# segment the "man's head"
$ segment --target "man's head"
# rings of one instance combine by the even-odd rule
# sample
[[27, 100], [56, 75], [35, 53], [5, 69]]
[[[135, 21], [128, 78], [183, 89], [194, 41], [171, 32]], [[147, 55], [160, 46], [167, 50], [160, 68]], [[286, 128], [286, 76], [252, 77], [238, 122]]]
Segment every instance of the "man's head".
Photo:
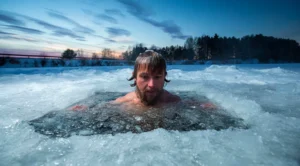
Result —
[[167, 74], [166, 69], [166, 63], [164, 59], [161, 55], [156, 52], [151, 50], [147, 50], [139, 55], [136, 60], [133, 73], [131, 78], [128, 80], [133, 80], [134, 78], [134, 83], [130, 85], [132, 86], [136, 86], [136, 91], [137, 95], [145, 105], [150, 105], [155, 104], [155, 103], [162, 93], [163, 91], [163, 87], [165, 82], [169, 82], [170, 81], [165, 78]]

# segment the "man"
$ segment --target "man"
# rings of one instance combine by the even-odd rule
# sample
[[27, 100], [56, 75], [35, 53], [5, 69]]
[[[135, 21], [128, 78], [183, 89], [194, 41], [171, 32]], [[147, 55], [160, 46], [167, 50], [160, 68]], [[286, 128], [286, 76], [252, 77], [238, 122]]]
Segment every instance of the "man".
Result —
[[[35, 130], [42, 134], [54, 137], [68, 137], [74, 134], [84, 135], [99, 134], [111, 134], [131, 132], [138, 133], [150, 131], [159, 128], [163, 128], [167, 130], [187, 131], [192, 130], [214, 129], [218, 130], [222, 129], [226, 129], [232, 126], [247, 128], [243, 126], [240, 119], [233, 119], [227, 116], [215, 114], [212, 116], [202, 111], [205, 110], [213, 110], [217, 108], [213, 104], [190, 100], [183, 99], [182, 103], [180, 97], [172, 94], [163, 88], [166, 82], [171, 82], [166, 79], [167, 74], [166, 67], [166, 63], [163, 57], [159, 54], [153, 51], [148, 50], [141, 54], [137, 57], [132, 75], [129, 80], [134, 82], [130, 85], [136, 87], [134, 91], [129, 93], [122, 97], [120, 97], [113, 101], [98, 106], [96, 104], [91, 107], [84, 105], [76, 105], [67, 109], [73, 111], [86, 111], [91, 110], [91, 114], [64, 114], [60, 111], [51, 112], [39, 118], [30, 121], [30, 125], [34, 126]], [[52, 124], [56, 121], [64, 124], [56, 125]], [[179, 104], [171, 106], [174, 102]], [[190, 108], [195, 109], [192, 113]]]
[[[132, 110], [133, 107], [138, 108], [142, 112], [149, 107], [160, 107], [167, 104], [180, 102], [181, 100], [179, 96], [172, 94], [163, 88], [166, 83], [171, 82], [166, 79], [167, 74], [166, 67], [166, 62], [162, 55], [152, 50], [148, 50], [143, 53], [140, 53], [135, 62], [134, 69], [131, 77], [128, 81], [135, 81], [131, 86], [136, 87], [135, 91], [129, 93], [124, 96], [120, 97], [110, 103], [113, 104], [121, 104], [124, 110]], [[210, 103], [197, 103], [193, 102], [190, 104], [196, 104], [205, 109], [214, 109], [217, 107]], [[76, 105], [68, 109], [75, 111], [84, 111], [88, 109], [88, 107], [84, 105]]]
[[166, 79], [167, 74], [166, 67], [166, 62], [162, 56], [156, 52], [151, 50], [147, 50], [139, 55], [136, 60], [133, 73], [129, 81], [134, 80], [134, 83], [130, 86], [136, 86], [135, 92], [131, 92], [122, 97], [116, 99], [114, 103], [122, 103], [130, 105], [137, 105], [147, 107], [151, 106], [154, 107], [158, 107], [167, 104], [177, 102], [181, 100], [178, 96], [172, 94], [163, 88], [166, 83], [171, 82]]

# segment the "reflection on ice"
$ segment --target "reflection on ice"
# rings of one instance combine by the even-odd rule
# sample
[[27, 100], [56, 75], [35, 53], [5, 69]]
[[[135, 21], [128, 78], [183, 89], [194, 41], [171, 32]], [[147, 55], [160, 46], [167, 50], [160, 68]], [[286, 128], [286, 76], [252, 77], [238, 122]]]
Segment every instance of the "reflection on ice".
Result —
[[118, 105], [110, 104], [106, 102], [124, 94], [121, 93], [107, 92], [99, 92], [87, 99], [75, 104], [87, 105], [89, 109], [83, 112], [77, 112], [66, 110], [52, 111], [39, 118], [30, 121], [29, 124], [33, 126], [36, 132], [53, 137], [67, 137], [73, 134], [82, 135], [127, 133], [126, 132], [138, 133], [150, 131], [154, 129], [161, 128], [168, 130], [186, 131], [195, 130], [202, 130], [213, 129], [218, 130], [232, 128], [247, 128], [242, 119], [231, 116], [224, 110], [205, 110], [199, 106], [200, 104], [209, 100], [203, 96], [198, 96], [194, 93], [190, 92], [176, 92], [185, 99], [182, 102], [160, 108], [151, 108], [138, 114], [132, 112], [136, 110], [124, 110]]

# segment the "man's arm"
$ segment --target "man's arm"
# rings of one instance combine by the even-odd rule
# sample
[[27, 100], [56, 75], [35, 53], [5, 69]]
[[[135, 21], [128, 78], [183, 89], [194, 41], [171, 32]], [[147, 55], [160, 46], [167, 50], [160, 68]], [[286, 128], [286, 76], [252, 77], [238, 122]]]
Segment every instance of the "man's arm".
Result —
[[113, 101], [111, 102], [114, 103], [118, 104], [122, 103], [132, 101], [135, 99], [135, 92], [131, 92], [129, 93], [124, 96], [120, 97]]
[[205, 110], [214, 110], [218, 109], [218, 106], [209, 101], [202, 101], [192, 100], [189, 100], [185, 101], [185, 103], [191, 105], [191, 106], [196, 108], [196, 107], [200, 108], [199, 107]]
[[219, 108], [217, 106], [212, 103], [208, 102], [206, 102], [201, 104], [200, 103], [200, 107], [204, 109], [213, 110]]
[[82, 105], [76, 105], [69, 108], [66, 110], [75, 111], [87, 111], [88, 110], [88, 106], [84, 105], [80, 104]]

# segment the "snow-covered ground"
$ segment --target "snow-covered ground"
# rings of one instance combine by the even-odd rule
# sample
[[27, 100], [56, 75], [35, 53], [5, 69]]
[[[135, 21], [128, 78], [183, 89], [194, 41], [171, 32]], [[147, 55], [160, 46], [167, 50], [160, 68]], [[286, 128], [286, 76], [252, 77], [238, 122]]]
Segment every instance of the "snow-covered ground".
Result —
[[[73, 67], [96, 66], [120, 66], [133, 65], [134, 62], [125, 60], [113, 60], [91, 59], [70, 59], [72, 60], [62, 59], [40, 58], [6, 58], [0, 57], [0, 68], [20, 68], [43, 67]], [[204, 64], [208, 65], [217, 64], [257, 64], [260, 62], [256, 59], [250, 59], [246, 60], [236, 59], [231, 59], [229, 60], [224, 61], [212, 60], [183, 60], [169, 61], [168, 64], [173, 65], [195, 65]]]
[[41, 67], [72, 67], [93, 66], [118, 66], [129, 65], [129, 62], [125, 60], [112, 60], [92, 59], [70, 59], [72, 60], [65, 59], [61, 59], [41, 58], [5, 58], [1, 57], [0, 62], [0, 68], [20, 68]]
[[168, 77], [171, 81], [165, 88], [171, 91], [192, 91], [206, 96], [213, 102], [217, 103], [233, 114], [245, 120], [251, 127], [247, 130], [231, 129], [218, 131], [212, 130], [207, 130], [183, 132], [169, 131], [162, 129], [158, 129], [140, 134], [127, 133], [114, 135], [72, 136], [68, 138], [51, 138], [34, 132], [33, 128], [26, 123], [26, 121], [39, 117], [50, 111], [64, 108], [87, 97], [97, 91], [129, 92], [133, 90], [128, 79], [132, 71], [132, 66], [75, 67], [37, 68], [0, 68], [0, 75], [0, 165], [231, 165], [300, 165], [300, 101], [300, 64], [279, 64], [261, 65], [191, 65], [187, 66], [181, 65], [168, 66]]

